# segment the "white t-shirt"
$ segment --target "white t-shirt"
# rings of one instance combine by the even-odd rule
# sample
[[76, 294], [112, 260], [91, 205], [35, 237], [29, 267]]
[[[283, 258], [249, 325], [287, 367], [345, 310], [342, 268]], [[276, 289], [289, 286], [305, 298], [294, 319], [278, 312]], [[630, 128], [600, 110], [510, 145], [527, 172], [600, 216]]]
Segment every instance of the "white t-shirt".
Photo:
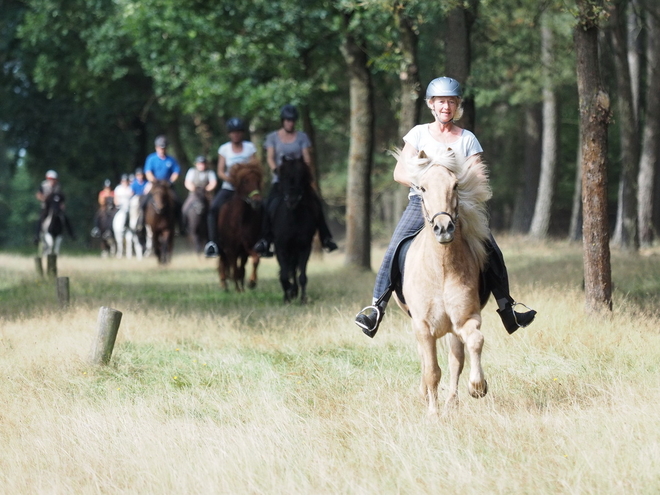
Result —
[[[230, 168], [235, 164], [248, 162], [256, 154], [256, 148], [252, 142], [248, 141], [242, 141], [242, 151], [239, 153], [234, 153], [231, 142], [225, 143], [218, 148], [218, 155], [225, 157], [226, 169], [225, 173], [229, 175]], [[222, 185], [222, 189], [234, 190], [233, 186], [225, 180]]]
[[127, 209], [129, 205], [130, 199], [133, 196], [134, 192], [130, 186], [131, 185], [126, 185], [118, 184], [114, 190], [114, 201], [116, 206], [121, 209], [122, 208]]
[[[403, 141], [413, 146], [418, 152], [423, 151], [429, 156], [451, 149], [458, 155], [461, 155], [466, 158], [483, 151], [483, 150], [475, 135], [469, 130], [462, 129], [461, 135], [452, 143], [442, 143], [436, 140], [431, 134], [429, 128], [430, 124], [422, 124], [414, 127], [403, 137]], [[418, 195], [415, 189], [411, 188], [409, 193], [409, 197]]]
[[469, 157], [477, 153], [484, 152], [475, 135], [470, 131], [463, 129], [461, 134], [453, 143], [442, 143], [433, 138], [429, 129], [430, 124], [423, 124], [413, 127], [403, 138], [404, 142], [408, 143], [414, 147], [417, 151], [424, 151], [427, 155], [432, 156], [440, 152], [445, 151], [450, 148], [455, 151], [457, 155], [461, 155], [465, 158]]

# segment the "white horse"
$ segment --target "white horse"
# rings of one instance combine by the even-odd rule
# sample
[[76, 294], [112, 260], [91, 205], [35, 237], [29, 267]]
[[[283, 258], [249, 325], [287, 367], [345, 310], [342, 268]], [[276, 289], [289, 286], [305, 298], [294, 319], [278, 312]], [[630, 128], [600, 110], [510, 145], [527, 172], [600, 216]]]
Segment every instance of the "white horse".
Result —
[[137, 258], [142, 260], [143, 252], [143, 246], [141, 245], [137, 231], [137, 227], [140, 213], [139, 196], [133, 196], [130, 200], [119, 208], [113, 220], [113, 229], [117, 246], [116, 258], [122, 258], [125, 251], [127, 259], [131, 259], [134, 249]]

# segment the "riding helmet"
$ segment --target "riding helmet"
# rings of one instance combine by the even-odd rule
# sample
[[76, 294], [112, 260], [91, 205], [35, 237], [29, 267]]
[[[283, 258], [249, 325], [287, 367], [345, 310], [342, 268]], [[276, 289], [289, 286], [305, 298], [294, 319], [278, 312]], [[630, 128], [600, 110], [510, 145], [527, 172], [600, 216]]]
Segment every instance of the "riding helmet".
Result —
[[461, 88], [459, 83], [455, 79], [447, 77], [440, 77], [432, 80], [427, 87], [426, 96], [427, 100], [436, 96], [454, 96], [460, 98], [461, 96]]
[[137, 175], [138, 174], [143, 174], [143, 169], [141, 167], [137, 167], [139, 168], [136, 168], [134, 173]]
[[48, 170], [46, 173], [45, 177], [48, 179], [58, 179], [58, 175], [56, 171], [52, 170]]
[[121, 181], [125, 181], [129, 180], [129, 176], [126, 174], [122, 174], [120, 180]]
[[104, 183], [104, 187], [111, 187], [111, 183], [110, 179], [105, 179]]
[[245, 131], [245, 127], [244, 123], [240, 118], [232, 117], [226, 122], [227, 132], [244, 131]]
[[201, 156], [197, 156], [195, 160], [195, 163], [202, 163], [206, 164], [207, 162], [207, 160], [205, 156], [199, 155]]
[[282, 120], [290, 120], [294, 121], [298, 119], [299, 116], [297, 108], [293, 105], [289, 104], [285, 104], [281, 109], [280, 118]]
[[154, 143], [156, 147], [161, 148], [165, 148], [169, 145], [168, 144], [167, 138], [163, 135], [158, 135], [160, 136], [157, 136]]

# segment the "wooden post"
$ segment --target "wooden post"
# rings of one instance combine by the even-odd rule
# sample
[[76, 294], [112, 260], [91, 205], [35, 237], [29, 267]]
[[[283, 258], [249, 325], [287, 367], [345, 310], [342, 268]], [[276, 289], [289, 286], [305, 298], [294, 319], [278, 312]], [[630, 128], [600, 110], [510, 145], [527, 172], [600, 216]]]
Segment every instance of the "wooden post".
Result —
[[57, 294], [60, 307], [64, 309], [68, 307], [70, 299], [69, 294], [69, 277], [57, 277]]
[[42, 260], [40, 256], [38, 256], [34, 258], [35, 263], [35, 267], [38, 275], [43, 278], [44, 275], [42, 263]]
[[49, 254], [47, 257], [47, 273], [48, 277], [52, 278], [56, 278], [57, 276], [57, 255], [55, 254]]
[[97, 334], [91, 348], [90, 360], [92, 364], [103, 365], [108, 364], [110, 360], [123, 313], [114, 309], [106, 307], [101, 307], [99, 311], [97, 323]]

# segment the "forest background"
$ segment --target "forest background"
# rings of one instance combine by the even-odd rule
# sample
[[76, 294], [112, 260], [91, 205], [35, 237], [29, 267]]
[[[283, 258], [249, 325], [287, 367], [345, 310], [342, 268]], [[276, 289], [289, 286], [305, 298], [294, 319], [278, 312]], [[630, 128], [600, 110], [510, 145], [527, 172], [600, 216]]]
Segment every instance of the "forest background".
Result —
[[[386, 151], [402, 144], [402, 135], [416, 123], [431, 121], [423, 101], [426, 84], [436, 76], [452, 76], [463, 84], [466, 113], [459, 125], [474, 130], [486, 153], [494, 195], [490, 205], [492, 228], [542, 238], [549, 236], [580, 238], [580, 176], [579, 109], [574, 38], [579, 12], [573, 1], [491, 0], [442, 1], [366, 0], [255, 0], [251, 2], [180, 0], [1, 0], [0, 25], [0, 246], [29, 246], [39, 210], [34, 194], [47, 169], [57, 169], [67, 196], [67, 209], [79, 234], [79, 248], [87, 245], [98, 193], [106, 177], [116, 184], [121, 174], [142, 166], [157, 134], [166, 133], [184, 173], [199, 153], [215, 162], [218, 146], [227, 140], [223, 122], [236, 115], [249, 122], [250, 136], [260, 151], [265, 134], [279, 127], [279, 108], [288, 102], [300, 106], [302, 128], [310, 134], [314, 147], [314, 169], [331, 217], [342, 225], [357, 220], [346, 236], [347, 262], [370, 267], [369, 247], [373, 236], [389, 235], [405, 202], [405, 189], [392, 181], [393, 160]], [[611, 98], [607, 171], [608, 211], [614, 243], [631, 250], [651, 243], [660, 221], [657, 177], [660, 118], [658, 87], [658, 4], [653, 0], [624, 0], [599, 3], [599, 54], [604, 90]]]

